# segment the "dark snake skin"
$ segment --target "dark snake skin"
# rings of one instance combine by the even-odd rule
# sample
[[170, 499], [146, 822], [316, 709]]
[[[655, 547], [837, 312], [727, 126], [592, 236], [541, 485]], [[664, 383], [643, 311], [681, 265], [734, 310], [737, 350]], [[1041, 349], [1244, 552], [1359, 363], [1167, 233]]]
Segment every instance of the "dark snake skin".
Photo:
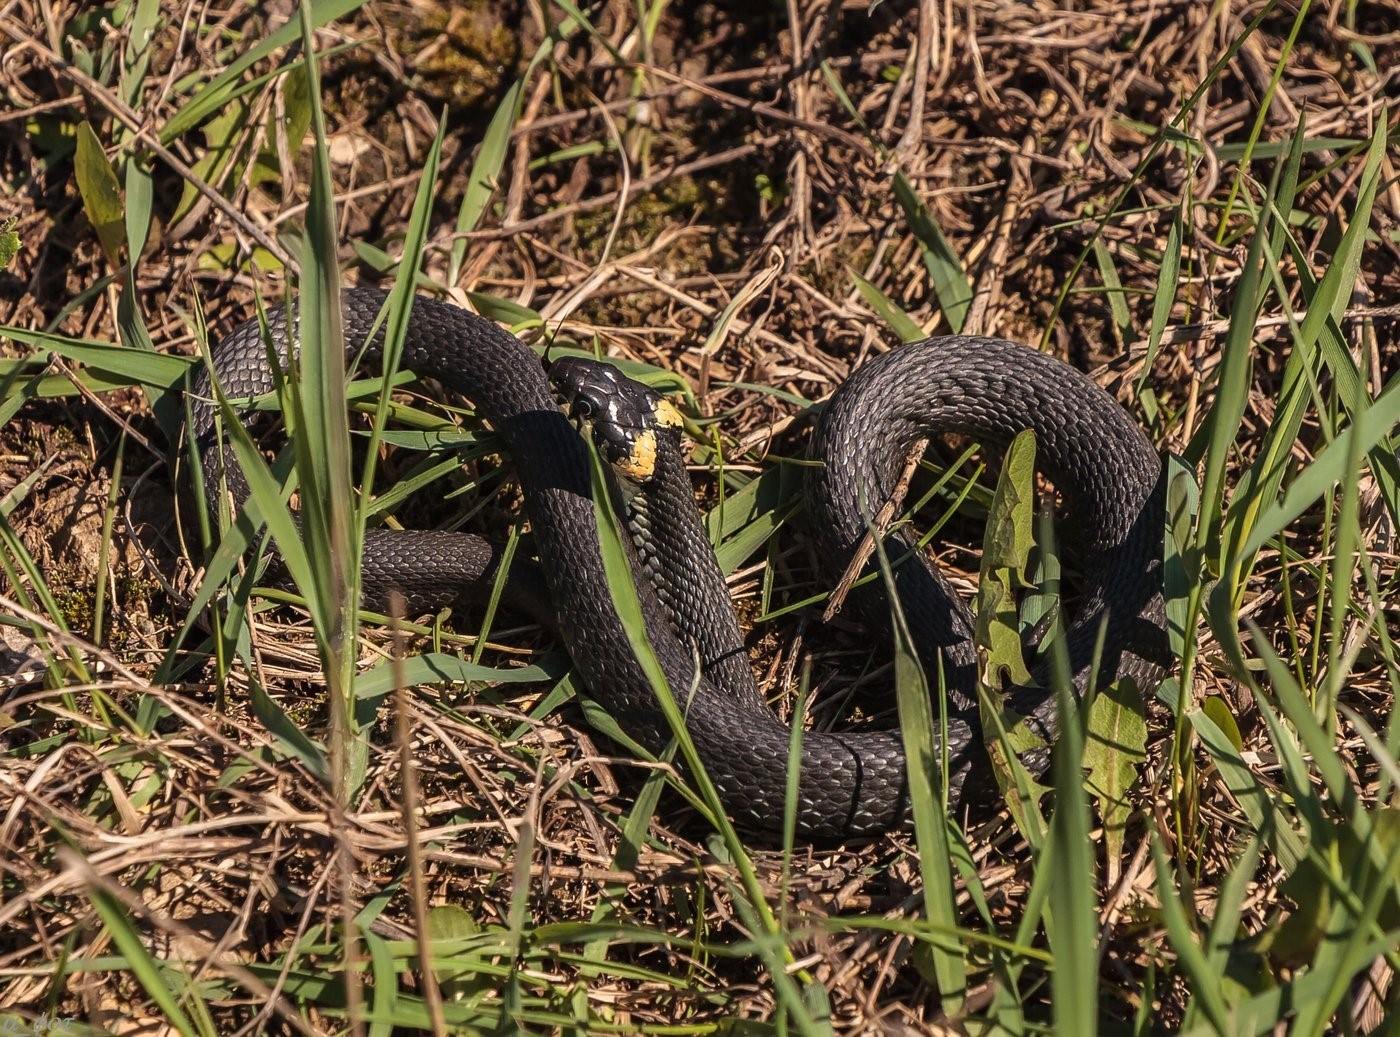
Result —
[[[963, 433], [995, 450], [1025, 427], [1036, 430], [1038, 461], [1060, 491], [1080, 533], [1078, 559], [1086, 592], [1067, 637], [1077, 688], [1089, 682], [1093, 644], [1102, 621], [1108, 626], [1100, 677], [1131, 676], [1144, 686], [1158, 678], [1166, 655], [1159, 552], [1164, 521], [1159, 458], [1143, 434], [1109, 396], [1072, 368], [1026, 348], [998, 340], [952, 337], [900, 347], [862, 366], [831, 399], [821, 420], [807, 497], [820, 557], [836, 579], [865, 531], [860, 501], [882, 502], [913, 443], [937, 431]], [[518, 474], [550, 601], [525, 593], [522, 608], [549, 611], [585, 685], [632, 737], [654, 753], [666, 747], [671, 735], [614, 610], [603, 573], [585, 443], [558, 408], [539, 359], [522, 343], [489, 321], [437, 300], [420, 298], [414, 304], [401, 365], [468, 397], [501, 439]], [[686, 722], [702, 761], [737, 823], [750, 830], [774, 832], [783, 824], [790, 733], [759, 697], [751, 674], [737, 672], [735, 621], [707, 615], [724, 586], [712, 559], [696, 559], [698, 524], [676, 441], [661, 451], [664, 478], [646, 504], [657, 535], [672, 535], [678, 557], [632, 558], [649, 639], [678, 698], [691, 694]], [[803, 838], [822, 841], [871, 835], [904, 823], [908, 810], [903, 747], [898, 730], [860, 730], [837, 733], [808, 731], [801, 742], [797, 827]], [[916, 554], [896, 569], [897, 585], [929, 665], [939, 645], [958, 695], [948, 722], [952, 802], [960, 802], [969, 774], [990, 788], [976, 711], [969, 707], [973, 660], [967, 611], [933, 568]], [[363, 580], [368, 600], [399, 587], [417, 609], [440, 606], [492, 580], [497, 550], [472, 536], [374, 529], [364, 541]], [[226, 335], [212, 354], [224, 394], [237, 399], [271, 391], [274, 382], [255, 321]], [[245, 495], [243, 480], [215, 436], [206, 378], [194, 386], [193, 415], [209, 488], [225, 485], [237, 501]], [[343, 292], [345, 338], [351, 355], [358, 354], [385, 298], [381, 291], [359, 288]], [[1052, 743], [1056, 729], [1054, 695], [1043, 687], [1009, 691], [1007, 701]], [[681, 583], [652, 585], [658, 573], [681, 571], [709, 604], [688, 609]], [[269, 320], [274, 345], [285, 358], [288, 314], [279, 308]], [[878, 622], [881, 598], [857, 592], [853, 602]], [[657, 521], [657, 508], [689, 508], [691, 517]], [[1048, 766], [1048, 749], [1027, 761], [1035, 773]], [[692, 636], [709, 621], [724, 628], [703, 638]], [[363, 354], [371, 367], [379, 360], [377, 340]], [[892, 538], [892, 558], [904, 552]]]

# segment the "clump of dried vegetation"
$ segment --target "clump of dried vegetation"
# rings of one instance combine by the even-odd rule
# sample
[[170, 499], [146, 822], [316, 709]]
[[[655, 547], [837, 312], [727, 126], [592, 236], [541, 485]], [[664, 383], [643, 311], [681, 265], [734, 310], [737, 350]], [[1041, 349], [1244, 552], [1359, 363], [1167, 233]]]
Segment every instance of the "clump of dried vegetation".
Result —
[[[25, 1020], [82, 1019], [99, 1031], [215, 1033], [527, 1029], [638, 1033], [777, 1032], [1395, 1032], [1400, 888], [1395, 840], [1397, 575], [1400, 223], [1394, 123], [1400, 8], [1395, 2], [1131, 0], [734, 4], [332, 1], [293, 3], [0, 1], [0, 343], [0, 626], [13, 679], [0, 702], [0, 1009]], [[806, 413], [866, 357], [902, 339], [954, 330], [1030, 341], [1090, 372], [1181, 459], [1171, 587], [1181, 667], [1163, 689], [1089, 732], [1091, 792], [1060, 781], [1054, 832], [1078, 806], [1089, 838], [1054, 842], [1007, 813], [952, 815], [953, 877], [906, 833], [854, 847], [734, 850], [671, 788], [685, 779], [606, 740], [543, 633], [469, 615], [367, 623], [358, 643], [359, 711], [336, 717], [319, 617], [295, 596], [245, 577], [188, 505], [179, 384], [208, 341], [288, 290], [290, 264], [327, 264], [330, 240], [345, 280], [392, 284], [400, 257], [420, 258], [420, 285], [509, 324], [529, 341], [553, 339], [676, 373], [724, 451], [694, 457], [701, 504], [741, 499], [715, 526], [764, 689], [785, 715], [809, 673], [814, 724], [842, 723], [851, 695], [888, 684], [890, 651], [793, 605], [819, 594], [784, 459], [801, 453]], [[507, 464], [457, 453], [471, 417], [422, 386], [397, 395], [400, 437], [379, 468], [380, 518], [506, 535], [518, 513]], [[988, 492], [974, 486], [940, 538], [940, 563], [975, 580]], [[968, 481], [959, 475], [918, 520], [935, 522]], [[412, 694], [382, 694], [396, 650]], [[324, 168], [334, 189], [333, 223], [315, 184]]]

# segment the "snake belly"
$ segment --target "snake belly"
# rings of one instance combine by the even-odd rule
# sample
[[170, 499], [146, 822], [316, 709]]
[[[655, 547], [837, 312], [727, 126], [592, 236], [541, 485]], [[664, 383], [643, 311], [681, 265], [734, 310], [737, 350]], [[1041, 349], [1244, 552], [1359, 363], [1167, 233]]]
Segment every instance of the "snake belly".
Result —
[[[1128, 415], [1090, 380], [1057, 360], [1001, 340], [951, 337], [901, 346], [860, 367], [829, 401], [813, 444], [816, 465], [805, 490], [819, 557], [835, 580], [866, 533], [861, 502], [886, 499], [912, 446], [941, 431], [963, 434], [996, 449], [1027, 427], [1036, 432], [1038, 458], [1083, 534], [1075, 556], [1083, 574], [1084, 597], [1066, 636], [1076, 688], [1126, 675], [1144, 686], [1161, 673], [1166, 648], [1159, 551], [1164, 520], [1160, 459]], [[603, 567], [585, 443], [559, 409], [540, 361], [523, 343], [490, 321], [441, 301], [419, 296], [411, 311], [400, 368], [437, 381], [470, 400], [501, 441], [516, 470], [548, 600], [525, 603], [548, 612], [585, 685], [625, 731], [650, 752], [661, 753], [672, 736], [611, 601]], [[698, 667], [696, 651], [672, 623], [672, 616], [634, 552], [633, 569], [648, 636], [672, 689], [685, 689], [687, 730], [735, 822], [758, 833], [780, 830], [786, 797], [790, 730], [750, 689], [736, 695]], [[909, 808], [902, 741], [898, 729], [804, 732], [798, 759], [797, 830], [804, 839], [822, 841], [868, 836], [904, 824]], [[927, 668], [942, 654], [955, 706], [946, 720], [950, 801], [961, 801], [970, 775], [985, 775], [986, 757], [972, 699], [974, 656], [967, 610], [935, 567], [913, 551], [894, 574]], [[499, 550], [475, 538], [432, 531], [369, 530], [362, 548], [362, 580], [367, 598], [398, 588], [415, 610], [459, 599], [466, 584], [490, 583]], [[212, 368], [226, 397], [237, 400], [273, 391], [275, 382], [258, 323], [250, 320], [222, 338], [212, 352]], [[217, 430], [207, 373], [192, 386], [191, 415], [211, 501], [222, 484], [240, 504], [247, 488]], [[383, 341], [375, 323], [386, 296], [377, 289], [349, 288], [341, 296], [347, 355], [376, 366]], [[1007, 702], [1052, 745], [1056, 729], [1054, 695], [1043, 682], [1009, 691]], [[275, 352], [285, 362], [293, 326], [284, 306], [269, 313], [268, 330]], [[674, 558], [677, 571], [719, 573], [712, 560]], [[858, 593], [858, 608], [879, 623], [880, 597]], [[668, 507], [695, 507], [672, 483]], [[1048, 765], [1048, 749], [1025, 761], [1036, 774]], [[1097, 672], [1091, 665], [1099, 629], [1107, 630]], [[906, 553], [894, 533], [890, 557]], [[709, 550], [691, 535], [689, 551]], [[692, 516], [667, 516], [666, 521], [688, 524]]]

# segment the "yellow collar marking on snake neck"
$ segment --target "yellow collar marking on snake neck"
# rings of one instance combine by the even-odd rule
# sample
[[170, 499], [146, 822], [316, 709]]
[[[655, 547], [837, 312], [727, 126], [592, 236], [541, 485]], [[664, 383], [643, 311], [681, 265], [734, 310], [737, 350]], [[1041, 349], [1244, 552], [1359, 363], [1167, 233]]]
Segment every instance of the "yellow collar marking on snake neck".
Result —
[[668, 401], [663, 398], [658, 400], [655, 409], [655, 416], [659, 425], [671, 427], [683, 427], [684, 422], [680, 411]]
[[[638, 434], [629, 456], [613, 462], [614, 467], [620, 474], [638, 482], [644, 482], [654, 476], [658, 458], [658, 443], [655, 429], [646, 429]], [[658, 399], [655, 405], [653, 415], [656, 426], [666, 428], [682, 428], [684, 423], [682, 415], [677, 408], [664, 399]]]
[[638, 481], [643, 481], [651, 478], [655, 471], [657, 460], [657, 442], [654, 430], [647, 430], [638, 435], [630, 456], [616, 461], [615, 466], [621, 474]]

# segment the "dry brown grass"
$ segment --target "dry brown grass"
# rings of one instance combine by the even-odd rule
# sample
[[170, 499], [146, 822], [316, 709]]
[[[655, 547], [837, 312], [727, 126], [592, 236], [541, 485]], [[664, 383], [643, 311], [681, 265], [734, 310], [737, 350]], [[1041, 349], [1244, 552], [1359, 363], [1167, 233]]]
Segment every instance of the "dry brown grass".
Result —
[[[1088, 0], [1072, 11], [1044, 2], [805, 4], [669, 5], [648, 42], [631, 5], [614, 1], [592, 11], [606, 44], [582, 34], [558, 46], [527, 88], [493, 210], [473, 233], [455, 290], [490, 293], [532, 307], [563, 335], [681, 373], [747, 466], [801, 449], [794, 397], [815, 401], [893, 336], [858, 293], [850, 271], [867, 276], [929, 333], [947, 329], [914, 235], [889, 186], [897, 161], [951, 242], [976, 290], [964, 331], [1045, 342], [1131, 406], [1171, 213], [1188, 196], [1183, 283], [1149, 381], [1160, 409], [1152, 432], [1165, 449], [1182, 449], [1206, 415], [1250, 221], [1239, 214], [1217, 227], [1238, 163], [1168, 145], [1136, 175], [1152, 139], [1261, 8], [1261, 4]], [[164, 441], [143, 395], [129, 389], [26, 403], [0, 430], [0, 490], [34, 476], [9, 519], [40, 565], [70, 630], [91, 633], [98, 582], [108, 581], [102, 673], [92, 688], [70, 681], [12, 691], [0, 715], [0, 973], [0, 1007], [81, 1016], [119, 1032], [156, 1032], [158, 1013], [127, 972], [100, 969], [53, 981], [54, 961], [115, 953], [86, 893], [99, 878], [122, 894], [154, 952], [210, 982], [218, 1033], [336, 1031], [335, 994], [314, 995], [303, 975], [333, 971], [341, 900], [377, 906], [368, 931], [395, 940], [414, 934], [393, 710], [381, 710], [364, 783], [346, 812], [249, 710], [247, 673], [216, 687], [210, 663], [162, 686], [151, 675], [187, 612], [202, 557], [178, 537]], [[610, 956], [679, 980], [611, 973], [589, 980], [576, 961], [539, 943], [521, 980], [528, 997], [577, 982], [593, 1012], [624, 1029], [773, 1018], [774, 987], [755, 953], [714, 954], [750, 931], [734, 907], [735, 876], [677, 797], [666, 796], [636, 862], [618, 870], [619, 826], [649, 769], [597, 739], [571, 704], [535, 717], [540, 689], [422, 690], [406, 706], [421, 805], [416, 830], [430, 902], [462, 905], [482, 925], [509, 925], [513, 901], [532, 927], [585, 920], [601, 905], [676, 942], [613, 946]], [[351, 277], [376, 279], [351, 243], [396, 250], [439, 111], [446, 109], [449, 135], [426, 269], [445, 277], [458, 201], [491, 110], [540, 42], [538, 7], [374, 2], [320, 34], [319, 47], [360, 43], [326, 62], [325, 87], [344, 261]], [[110, 145], [122, 118], [52, 53], [81, 5], [61, 0], [0, 1], [2, 216], [15, 216], [21, 250], [0, 276], [0, 323], [116, 342], [118, 288], [48, 131], [86, 117]], [[1124, 854], [1099, 889], [1105, 1018], [1129, 1022], [1138, 1010], [1174, 1029], [1189, 997], [1158, 915], [1148, 835], [1164, 837], [1208, 915], [1248, 824], [1200, 750], [1189, 789], [1167, 782], [1172, 719], [1160, 705]], [[158, 350], [191, 355], [195, 298], [221, 330], [252, 313], [254, 277], [209, 258], [299, 225], [307, 175], [215, 183], [228, 209], [204, 201], [170, 223], [183, 178], [156, 159], [158, 229], [136, 273], [136, 299]], [[1263, 119], [1262, 142], [1282, 140], [1306, 111], [1308, 136], [1366, 140], [1397, 86], [1400, 4], [1328, 0], [1305, 22]], [[951, 1030], [901, 934], [835, 928], [792, 944], [804, 967], [831, 992], [834, 1027], [847, 1033]], [[798, 852], [788, 899], [800, 917], [917, 914], [921, 876], [911, 839], [897, 835], [868, 846]], [[287, 16], [291, 4], [167, 3], [134, 120], [155, 133], [179, 106], [182, 79], [230, 61], [210, 40], [223, 31], [239, 52]], [[1373, 394], [1400, 369], [1395, 333], [1400, 280], [1400, 195], [1391, 148], [1346, 326]], [[1181, 129], [1214, 148], [1247, 138], [1295, 13], [1280, 3], [1214, 80]], [[768, 692], [786, 709], [802, 664], [812, 659], [820, 703], [886, 658], [795, 614], [755, 632], [755, 659]], [[324, 730], [315, 644], [296, 610], [274, 609], [256, 620], [259, 679], [308, 732]], [[1329, 256], [1354, 204], [1359, 165], [1340, 143], [1308, 153], [1297, 234], [1309, 255]], [[1247, 610], [1291, 659], [1317, 661], [1319, 589], [1257, 576]], [[1025, 903], [1033, 859], [1000, 816], [968, 828], [994, 914], [1009, 932]], [[1257, 358], [1237, 463], [1246, 464], [1270, 421], [1289, 327], [1274, 299], [1256, 332]], [[1194, 689], [1229, 703], [1266, 782], [1277, 761], [1250, 701], [1207, 638]], [[1055, 300], [1114, 198], [1133, 186], [1102, 233], [1130, 315], [1125, 336], [1092, 255], [1052, 324]], [[1392, 701], [1384, 654], [1370, 648], [1352, 670], [1345, 700], [1382, 729]], [[1362, 488], [1362, 525], [1379, 587], [1393, 587], [1396, 537], [1374, 482]], [[785, 530], [767, 562], [784, 601], [812, 592], [801, 532]], [[1246, 898], [1245, 930], [1264, 931], [1288, 905], [1268, 856]], [[117, 437], [129, 428], [109, 573], [98, 573]], [[543, 641], [534, 631], [495, 631], [483, 661], [509, 666]], [[1376, 767], [1346, 725], [1338, 745], [1362, 793], [1374, 786]], [[763, 557], [732, 581], [740, 610], [757, 615]], [[101, 719], [96, 701], [112, 711], [165, 706], [153, 730]], [[1329, 542], [1318, 532], [1297, 538], [1298, 572], [1325, 563]], [[196, 167], [205, 153], [197, 130], [168, 144], [179, 163]], [[260, 135], [279, 95], [258, 91], [246, 135]], [[777, 898], [781, 855], [756, 853], [764, 887]], [[512, 503], [504, 497], [471, 523], [500, 533]], [[270, 966], [302, 938], [315, 945], [287, 975]], [[870, 134], [841, 106], [818, 62], [842, 83]], [[92, 54], [122, 35], [93, 24], [81, 37]], [[742, 294], [746, 303], [708, 350], [717, 315]], [[941, 558], [975, 578], [976, 555], [953, 546]], [[451, 521], [443, 507], [416, 506], [403, 521]], [[365, 659], [388, 653], [388, 635], [369, 634]], [[32, 638], [5, 626], [9, 647], [33, 653]], [[16, 587], [4, 585], [4, 612], [21, 616]], [[1357, 1025], [1376, 998], [1356, 985]], [[1306, 459], [1319, 441], [1311, 425], [1296, 449]], [[276, 272], [256, 281], [267, 296], [282, 290]], [[532, 164], [584, 144], [596, 152]]]

